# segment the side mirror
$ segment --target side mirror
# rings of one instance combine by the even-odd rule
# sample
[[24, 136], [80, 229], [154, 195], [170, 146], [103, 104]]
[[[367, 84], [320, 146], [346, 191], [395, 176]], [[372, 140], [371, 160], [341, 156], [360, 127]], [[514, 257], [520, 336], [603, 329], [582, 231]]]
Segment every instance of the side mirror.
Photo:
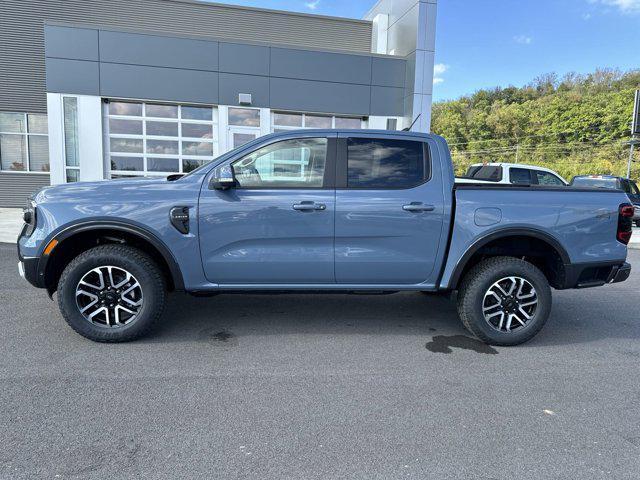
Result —
[[236, 186], [236, 180], [231, 166], [227, 164], [216, 168], [210, 181], [209, 188], [219, 190], [226, 190], [232, 188]]

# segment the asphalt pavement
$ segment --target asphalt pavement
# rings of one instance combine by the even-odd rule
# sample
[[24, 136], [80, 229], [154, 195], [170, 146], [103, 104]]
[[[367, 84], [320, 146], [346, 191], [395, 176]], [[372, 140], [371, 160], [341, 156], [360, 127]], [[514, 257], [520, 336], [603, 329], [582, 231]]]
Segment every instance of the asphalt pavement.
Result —
[[207, 299], [173, 293], [161, 325], [147, 338], [130, 344], [95, 344], [75, 334], [63, 321], [53, 301], [18, 278], [15, 245], [0, 245], [0, 479], [92, 478], [333, 479], [566, 479], [638, 479], [640, 473], [640, 250], [630, 251], [630, 261], [635, 268], [628, 282], [588, 290], [555, 292], [550, 322], [531, 343], [513, 348], [490, 348], [468, 337], [458, 320], [453, 304], [445, 298], [412, 293], [389, 295], [222, 295]]

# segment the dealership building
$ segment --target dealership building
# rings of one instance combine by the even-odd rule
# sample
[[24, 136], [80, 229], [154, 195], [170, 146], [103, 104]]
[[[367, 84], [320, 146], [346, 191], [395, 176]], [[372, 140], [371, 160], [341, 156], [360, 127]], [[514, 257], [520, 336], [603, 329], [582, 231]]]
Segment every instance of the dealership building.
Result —
[[24, 206], [26, 197], [44, 185], [135, 176], [158, 176], [189, 171], [227, 151], [264, 134], [295, 128], [357, 128], [429, 130], [430, 121], [435, 34], [436, 0], [379, 0], [362, 19], [341, 18], [227, 5], [191, 0], [3, 0], [0, 20], [0, 207]]

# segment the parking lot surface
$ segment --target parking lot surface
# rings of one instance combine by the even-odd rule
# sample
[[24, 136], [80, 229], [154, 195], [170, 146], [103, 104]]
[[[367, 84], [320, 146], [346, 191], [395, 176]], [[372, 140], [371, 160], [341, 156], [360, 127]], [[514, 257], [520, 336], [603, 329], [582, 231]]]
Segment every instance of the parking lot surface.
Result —
[[492, 348], [470, 339], [458, 321], [454, 305], [445, 298], [412, 293], [389, 295], [222, 295], [207, 299], [173, 293], [161, 324], [151, 336], [134, 343], [110, 345], [92, 343], [72, 332], [44, 291], [31, 288], [17, 274], [15, 245], [0, 244], [0, 478], [59, 478], [376, 479], [415, 478], [540, 479], [544, 478], [637, 479], [640, 465], [640, 251], [631, 251], [632, 277], [625, 283], [587, 290], [554, 292], [554, 305], [549, 323], [533, 341], [520, 347]]

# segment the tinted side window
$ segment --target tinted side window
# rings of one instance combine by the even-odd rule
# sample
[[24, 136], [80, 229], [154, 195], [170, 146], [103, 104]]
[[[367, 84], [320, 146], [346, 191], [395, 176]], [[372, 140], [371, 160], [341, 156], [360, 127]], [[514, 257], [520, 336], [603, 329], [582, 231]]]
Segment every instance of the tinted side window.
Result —
[[499, 182], [502, 178], [502, 166], [483, 166], [469, 167], [467, 173], [467, 177], [479, 180], [494, 181]]
[[540, 171], [534, 171], [537, 178], [538, 184], [542, 185], [563, 186], [564, 184], [558, 177], [548, 172]]
[[347, 143], [348, 155], [348, 188], [409, 188], [421, 184], [429, 175], [424, 157], [423, 143], [418, 141], [383, 139], [350, 138]]
[[530, 170], [518, 168], [510, 168], [510, 182], [513, 184], [531, 184], [531, 179]]

